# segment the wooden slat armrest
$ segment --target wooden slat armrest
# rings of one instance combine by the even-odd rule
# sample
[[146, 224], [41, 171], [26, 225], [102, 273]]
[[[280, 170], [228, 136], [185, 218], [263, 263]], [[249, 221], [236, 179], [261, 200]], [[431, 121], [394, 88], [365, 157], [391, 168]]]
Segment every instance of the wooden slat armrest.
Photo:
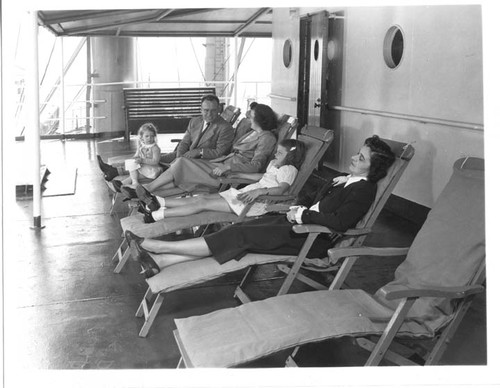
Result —
[[[297, 198], [293, 195], [262, 195], [258, 197], [257, 201], [262, 202], [282, 202], [291, 201]], [[288, 207], [290, 206], [292, 205], [288, 205]]]
[[266, 208], [267, 212], [282, 212], [280, 213], [288, 212], [291, 205], [292, 204], [286, 203], [277, 203], [273, 204], [269, 204]]
[[370, 233], [371, 232], [371, 228], [367, 227], [369, 228], [357, 228], [349, 229], [343, 233], [342, 234], [342, 235], [347, 236], [357, 236], [366, 235]]
[[399, 290], [394, 290], [384, 293], [385, 298], [388, 300], [407, 298], [430, 297], [440, 297], [450, 299], [461, 299], [484, 291], [484, 287], [480, 285], [470, 285], [472, 286], [450, 287], [440, 287], [436, 286], [431, 288], [419, 289], [414, 289], [402, 288]]
[[333, 230], [324, 226], [320, 225], [312, 224], [301, 224], [297, 225], [293, 225], [293, 231], [300, 234], [307, 233], [327, 233], [329, 234], [334, 233], [338, 233]]
[[392, 248], [358, 247], [347, 247], [345, 248], [332, 248], [328, 250], [328, 255], [330, 259], [336, 261], [341, 258], [353, 256], [399, 256], [406, 255], [409, 249], [408, 247], [400, 248]]

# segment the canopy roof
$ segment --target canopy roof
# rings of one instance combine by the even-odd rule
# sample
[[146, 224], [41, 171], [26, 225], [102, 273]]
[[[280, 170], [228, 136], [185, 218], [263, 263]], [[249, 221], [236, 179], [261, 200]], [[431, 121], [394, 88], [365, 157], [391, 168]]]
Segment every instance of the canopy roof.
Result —
[[223, 37], [271, 37], [272, 29], [272, 8], [174, 8], [170, 9], [108, 10], [72, 10], [38, 11], [39, 24], [44, 26], [57, 36], [131, 36], [172, 37], [206, 37], [210, 36]]

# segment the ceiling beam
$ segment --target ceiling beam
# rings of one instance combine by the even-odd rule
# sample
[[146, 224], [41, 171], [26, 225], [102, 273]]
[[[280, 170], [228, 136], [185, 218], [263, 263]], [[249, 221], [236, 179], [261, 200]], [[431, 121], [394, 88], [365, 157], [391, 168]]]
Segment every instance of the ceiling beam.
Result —
[[251, 17], [242, 25], [237, 29], [234, 32], [234, 37], [237, 37], [260, 17], [264, 14], [269, 12], [273, 8], [261, 8]]
[[[139, 11], [137, 10], [101, 10], [103, 11], [84, 12], [86, 11], [73, 12], [69, 12], [63, 15], [58, 12], [56, 16], [52, 16], [44, 11], [39, 11], [38, 13], [40, 18], [43, 22], [43, 24], [53, 24], [70, 22], [89, 19], [90, 18], [98, 18], [103, 17], [118, 16], [126, 14], [135, 13]], [[152, 10], [138, 10], [140, 11], [150, 11]]]
[[68, 35], [85, 34], [96, 31], [114, 29], [115, 27], [128, 25], [132, 24], [153, 22], [158, 18], [162, 16], [166, 11], [162, 10], [152, 15], [145, 17], [139, 17], [130, 19], [123, 21], [117, 21], [112, 23], [108, 23], [91, 26], [71, 29], [67, 30], [66, 33]]

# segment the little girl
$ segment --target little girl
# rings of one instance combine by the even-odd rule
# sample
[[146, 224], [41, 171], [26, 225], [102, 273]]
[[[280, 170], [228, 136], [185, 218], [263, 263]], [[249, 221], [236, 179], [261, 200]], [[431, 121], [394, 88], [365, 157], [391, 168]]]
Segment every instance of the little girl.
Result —
[[[208, 210], [240, 214], [246, 205], [262, 195], [281, 195], [291, 186], [305, 157], [305, 146], [302, 142], [292, 139], [285, 139], [278, 145], [274, 159], [270, 162], [264, 174], [240, 174], [240, 176], [252, 179], [260, 176], [260, 180], [239, 190], [232, 188], [223, 192], [209, 195], [184, 198], [165, 199], [155, 197], [139, 184], [136, 189], [142, 209], [145, 214], [144, 219], [145, 223], [151, 223], [167, 217], [186, 216]], [[261, 202], [255, 202], [247, 213], [248, 217], [266, 214], [266, 204]]]
[[139, 184], [139, 179], [144, 178], [154, 179], [160, 175], [163, 171], [159, 163], [160, 161], [161, 151], [156, 142], [157, 134], [157, 127], [152, 123], [145, 123], [140, 127], [138, 132], [139, 140], [139, 146], [133, 158], [126, 161], [126, 169], [129, 171], [130, 177], [122, 181], [122, 188], [125, 186], [136, 188]]

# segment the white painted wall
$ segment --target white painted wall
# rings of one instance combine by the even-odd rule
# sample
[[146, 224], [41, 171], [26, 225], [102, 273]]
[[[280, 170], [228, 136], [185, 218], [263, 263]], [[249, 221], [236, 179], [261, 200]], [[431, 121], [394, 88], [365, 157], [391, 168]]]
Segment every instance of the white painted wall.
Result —
[[[483, 112], [481, 6], [444, 6], [392, 7], [354, 7], [345, 9], [345, 29], [343, 106], [483, 125]], [[450, 176], [452, 164], [457, 158], [467, 155], [484, 157], [484, 135], [482, 131], [353, 113], [342, 113], [341, 128], [336, 129], [335, 141], [340, 142], [340, 160], [345, 161], [334, 168], [346, 171], [348, 163], [348, 156], [357, 151], [362, 141], [373, 133], [396, 140], [412, 142], [416, 150], [416, 155], [395, 190], [395, 194], [420, 204], [431, 207]], [[401, 26], [404, 34], [405, 50], [401, 65], [396, 69], [390, 69], [385, 65], [382, 52], [383, 42], [386, 32], [393, 25]], [[285, 19], [284, 14], [278, 13], [274, 22], [276, 26], [274, 32], [283, 39]], [[300, 14], [305, 15], [311, 9], [300, 9]], [[273, 86], [283, 82], [273, 77]], [[276, 36], [276, 51], [280, 51], [279, 40]], [[277, 64], [273, 59], [273, 72]], [[286, 82], [293, 83], [288, 75]], [[287, 109], [292, 112], [292, 102]]]

